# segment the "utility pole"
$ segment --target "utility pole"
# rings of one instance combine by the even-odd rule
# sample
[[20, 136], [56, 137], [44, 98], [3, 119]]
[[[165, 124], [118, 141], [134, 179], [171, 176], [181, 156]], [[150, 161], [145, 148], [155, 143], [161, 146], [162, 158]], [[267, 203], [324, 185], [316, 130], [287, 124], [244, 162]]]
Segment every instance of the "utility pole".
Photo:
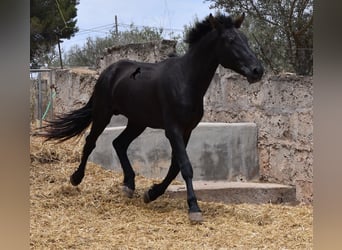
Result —
[[62, 70], [63, 68], [62, 57], [61, 52], [60, 43], [64, 42], [60, 39], [61, 35], [61, 32], [58, 30], [56, 30], [55, 33], [56, 34], [58, 49], [59, 53], [60, 65]]
[[61, 52], [60, 43], [64, 42], [63, 41], [59, 39], [59, 36], [58, 38], [58, 44], [59, 56], [61, 69], [63, 69], [62, 57]]
[[115, 34], [118, 35], [118, 26], [117, 15], [115, 15]]

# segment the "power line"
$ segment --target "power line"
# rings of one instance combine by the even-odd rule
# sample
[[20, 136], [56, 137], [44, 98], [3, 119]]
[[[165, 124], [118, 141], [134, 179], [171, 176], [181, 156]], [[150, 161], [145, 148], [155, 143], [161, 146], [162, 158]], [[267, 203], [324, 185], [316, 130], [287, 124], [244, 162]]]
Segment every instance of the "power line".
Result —
[[65, 28], [68, 28], [68, 26], [65, 20], [65, 18], [62, 11], [58, 2], [58, 0], [55, 0], [56, 4], [62, 19], [65, 25], [64, 29]]
[[[74, 35], [77, 36], [86, 34], [97, 33], [95, 32], [106, 33], [110, 33], [110, 28], [114, 29], [115, 27], [115, 23], [111, 23], [109, 24], [103, 25], [90, 28], [81, 29]], [[117, 24], [119, 28], [131, 28], [129, 27], [138, 28], [142, 28], [161, 29], [167, 32], [167, 31], [182, 32], [183, 30], [184, 29], [170, 28], [159, 27], [155, 26], [139, 25], [123, 23], [119, 23]]]
[[131, 26], [139, 28], [147, 28], [158, 29], [162, 29], [168, 31], [177, 31], [182, 32], [183, 30], [184, 29], [172, 28], [167, 28], [154, 26], [140, 25], [131, 24], [119, 23], [119, 26], [127, 27], [131, 27]]
[[[108, 36], [110, 36], [115, 30], [115, 23], [108, 23], [110, 24], [106, 24], [92, 27], [88, 28], [79, 29], [79, 30], [76, 34], [75, 32], [73, 39], [72, 38], [72, 43], [77, 44], [84, 42], [89, 38], [96, 37], [102, 33], [101, 37]], [[154, 26], [142, 25], [137, 25], [133, 23], [129, 24], [125, 23], [118, 23], [117, 26], [122, 30], [127, 30], [131, 28], [135, 28], [142, 29], [147, 28], [161, 30], [164, 37], [171, 36], [171, 33], [174, 37], [175, 34], [185, 31], [183, 29], [171, 28], [167, 28]], [[173, 35], [172, 33], [173, 31], [174, 33]]]
[[79, 34], [90, 32], [93, 32], [109, 29], [109, 28], [114, 27], [114, 23], [110, 23], [112, 24], [108, 24], [94, 27], [85, 29], [81, 29], [76, 33]]

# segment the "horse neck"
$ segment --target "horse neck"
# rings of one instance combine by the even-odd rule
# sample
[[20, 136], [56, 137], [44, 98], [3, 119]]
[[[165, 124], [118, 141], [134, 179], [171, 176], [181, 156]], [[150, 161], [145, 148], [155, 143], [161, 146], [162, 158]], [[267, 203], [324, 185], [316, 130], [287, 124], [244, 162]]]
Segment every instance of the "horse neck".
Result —
[[198, 90], [198, 94], [203, 98], [209, 86], [219, 64], [217, 58], [216, 53], [214, 53], [215, 40], [208, 38], [202, 38], [202, 40], [197, 42], [199, 43], [192, 46], [189, 50], [184, 56], [184, 60], [187, 67], [185, 68], [189, 69], [189, 75], [188, 80], [186, 84], [193, 85], [193, 89]]

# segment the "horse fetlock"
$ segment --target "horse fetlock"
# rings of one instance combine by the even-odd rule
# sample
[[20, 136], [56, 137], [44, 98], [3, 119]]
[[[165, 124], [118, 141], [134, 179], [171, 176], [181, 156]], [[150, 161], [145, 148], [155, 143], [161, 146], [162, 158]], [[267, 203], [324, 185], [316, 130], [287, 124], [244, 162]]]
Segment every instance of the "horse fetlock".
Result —
[[164, 190], [160, 188], [161, 187], [156, 184], [154, 184], [149, 190], [145, 192], [144, 197], [144, 202], [147, 203], [148, 203], [155, 200], [164, 193]]
[[189, 213], [194, 212], [201, 212], [201, 211], [198, 205], [197, 199], [194, 197], [192, 197], [187, 200], [187, 201], [189, 209]]
[[150, 203], [152, 201], [149, 194], [149, 190], [145, 192], [143, 197], [144, 203]]
[[123, 183], [123, 187], [124, 186], [134, 191], [135, 189], [135, 182], [134, 173], [132, 176], [128, 177], [124, 177]]

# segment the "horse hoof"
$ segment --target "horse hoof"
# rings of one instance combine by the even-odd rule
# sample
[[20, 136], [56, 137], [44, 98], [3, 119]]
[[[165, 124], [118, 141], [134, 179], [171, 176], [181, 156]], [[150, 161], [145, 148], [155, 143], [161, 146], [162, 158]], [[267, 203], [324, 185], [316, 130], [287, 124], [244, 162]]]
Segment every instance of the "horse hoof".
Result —
[[75, 175], [71, 175], [70, 178], [70, 183], [74, 186], [76, 186], [80, 184], [82, 180], [82, 178], [80, 181], [78, 177], [77, 179], [73, 176]]
[[150, 203], [151, 201], [148, 191], [147, 190], [144, 194], [143, 199], [144, 197], [144, 203]]
[[126, 186], [123, 186], [122, 189], [124, 195], [128, 198], [132, 198], [134, 193], [134, 190], [131, 189]]
[[203, 222], [203, 220], [202, 213], [200, 212], [189, 212], [189, 219], [192, 224], [199, 224]]

